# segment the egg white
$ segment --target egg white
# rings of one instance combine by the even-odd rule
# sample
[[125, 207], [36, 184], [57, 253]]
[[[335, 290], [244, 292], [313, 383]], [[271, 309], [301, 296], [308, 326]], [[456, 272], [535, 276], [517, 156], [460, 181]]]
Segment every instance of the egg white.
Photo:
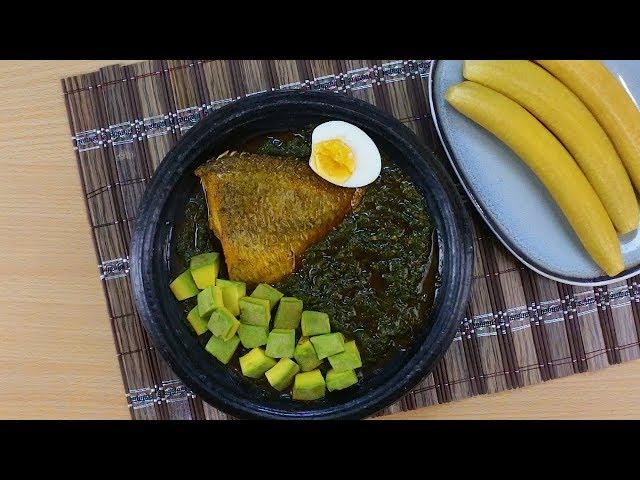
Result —
[[[319, 125], [312, 131], [312, 146], [320, 142], [335, 139], [341, 140], [350, 148], [354, 155], [354, 170], [351, 176], [345, 182], [340, 183], [327, 179], [325, 179], [335, 184], [345, 187], [361, 187], [370, 184], [380, 175], [381, 169], [381, 158], [379, 150], [371, 138], [361, 129], [349, 123], [342, 121], [330, 121]], [[309, 164], [313, 171], [318, 173], [311, 159]]]

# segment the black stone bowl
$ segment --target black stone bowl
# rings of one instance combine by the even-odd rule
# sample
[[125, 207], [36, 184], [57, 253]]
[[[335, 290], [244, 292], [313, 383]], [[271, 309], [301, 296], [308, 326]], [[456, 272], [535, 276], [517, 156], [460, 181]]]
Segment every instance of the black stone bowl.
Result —
[[[426, 148], [409, 129], [387, 114], [367, 103], [341, 94], [322, 92], [287, 91], [255, 95], [237, 101], [211, 113], [191, 129], [166, 156], [151, 180], [141, 204], [131, 247], [131, 274], [137, 310], [154, 344], [187, 386], [212, 405], [237, 417], [307, 419], [359, 418], [371, 414], [395, 401], [417, 384], [432, 368], [449, 347], [467, 305], [472, 275], [473, 254], [471, 221], [451, 178], [433, 152]], [[209, 158], [240, 145], [249, 138], [263, 133], [297, 128], [330, 120], [343, 120], [356, 125], [368, 133], [383, 152], [408, 173], [420, 191], [436, 225], [439, 256], [439, 283], [432, 310], [422, 331], [406, 351], [400, 352], [374, 374], [365, 376], [358, 385], [343, 391], [328, 393], [324, 399], [312, 402], [297, 402], [281, 396], [221, 364], [205, 351], [187, 325], [180, 305], [170, 291], [170, 256], [173, 248], [172, 227], [181, 215], [188, 197], [197, 185], [194, 169]]]

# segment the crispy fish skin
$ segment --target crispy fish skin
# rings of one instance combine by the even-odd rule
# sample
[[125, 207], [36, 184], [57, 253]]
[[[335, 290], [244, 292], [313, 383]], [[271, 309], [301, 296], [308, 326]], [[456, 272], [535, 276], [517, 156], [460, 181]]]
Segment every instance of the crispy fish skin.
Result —
[[292, 157], [283, 157], [246, 153], [225, 153], [197, 168], [195, 173], [200, 177], [207, 199], [210, 227], [221, 242], [230, 279], [254, 284], [262, 282], [275, 283], [293, 272], [296, 258], [312, 245], [323, 239], [352, 209], [362, 196], [362, 189], [344, 188], [331, 184], [314, 173], [305, 161]]

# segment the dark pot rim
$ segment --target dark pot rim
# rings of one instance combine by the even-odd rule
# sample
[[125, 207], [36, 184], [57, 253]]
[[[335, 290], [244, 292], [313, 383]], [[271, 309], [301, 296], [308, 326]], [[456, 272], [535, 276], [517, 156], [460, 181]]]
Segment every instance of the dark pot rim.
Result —
[[[154, 174], [140, 205], [131, 246], [130, 273], [137, 311], [154, 344], [175, 372], [191, 390], [219, 409], [240, 418], [320, 418], [327, 419], [364, 417], [386, 407], [414, 387], [433, 367], [450, 345], [464, 315], [470, 293], [473, 264], [473, 229], [469, 215], [450, 176], [433, 152], [421, 144], [413, 132], [396, 119], [364, 101], [333, 92], [281, 91], [250, 96], [227, 105], [211, 113], [192, 128], [168, 153]], [[183, 333], [174, 331], [169, 322], [158, 282], [156, 245], [161, 217], [173, 190], [183, 175], [190, 170], [206, 148], [210, 148], [213, 138], [222, 138], [243, 122], [250, 122], [253, 117], [266, 115], [270, 112], [293, 107], [302, 107], [309, 111], [318, 110], [318, 115], [347, 118], [355, 124], [375, 132], [403, 153], [408, 162], [409, 173], [421, 191], [435, 221], [440, 253], [440, 283], [431, 313], [432, 325], [422, 342], [414, 346], [408, 359], [387, 381], [346, 402], [315, 409], [288, 411], [271, 408], [260, 403], [260, 398], [248, 399], [238, 395], [232, 389], [216, 388], [218, 373], [204, 375], [189, 355]], [[166, 276], [162, 280], [166, 291], [168, 282]]]

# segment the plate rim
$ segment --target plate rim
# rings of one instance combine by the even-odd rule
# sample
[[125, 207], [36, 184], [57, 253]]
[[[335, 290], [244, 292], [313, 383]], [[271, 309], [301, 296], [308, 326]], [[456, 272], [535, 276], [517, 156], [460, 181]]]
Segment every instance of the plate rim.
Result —
[[442, 60], [433, 60], [429, 68], [428, 81], [428, 97], [431, 116], [441, 145], [446, 154], [450, 164], [467, 196], [484, 222], [495, 236], [511, 254], [527, 267], [539, 274], [554, 281], [575, 286], [593, 287], [613, 284], [630, 278], [640, 273], [640, 265], [625, 270], [614, 277], [601, 276], [585, 280], [561, 275], [557, 272], [547, 271], [528, 258], [525, 253], [521, 252], [499, 233], [493, 221], [489, 218], [475, 196], [470, 190], [464, 174], [458, 169], [454, 154], [447, 139], [441, 130], [439, 114], [434, 101], [434, 75], [437, 65]]

